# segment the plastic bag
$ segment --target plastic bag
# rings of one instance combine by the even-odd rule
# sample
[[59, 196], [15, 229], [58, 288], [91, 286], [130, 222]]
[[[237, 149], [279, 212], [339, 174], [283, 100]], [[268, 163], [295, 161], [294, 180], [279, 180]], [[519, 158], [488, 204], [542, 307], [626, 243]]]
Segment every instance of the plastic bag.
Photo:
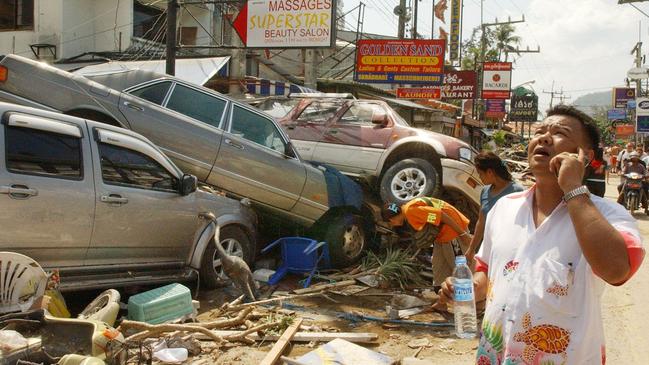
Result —
[[22, 348], [27, 347], [28, 343], [27, 339], [18, 332], [11, 330], [0, 330], [0, 350], [5, 351], [10, 351]]

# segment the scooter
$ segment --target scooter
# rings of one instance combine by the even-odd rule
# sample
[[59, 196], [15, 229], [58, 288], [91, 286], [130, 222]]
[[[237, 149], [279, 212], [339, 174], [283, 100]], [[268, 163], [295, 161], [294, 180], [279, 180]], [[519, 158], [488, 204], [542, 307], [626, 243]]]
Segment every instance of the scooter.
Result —
[[644, 177], [640, 174], [636, 172], [632, 172], [624, 175], [626, 179], [624, 186], [624, 200], [625, 206], [629, 211], [633, 215], [637, 209], [638, 210], [643, 199], [645, 199], [643, 185], [643, 181]]

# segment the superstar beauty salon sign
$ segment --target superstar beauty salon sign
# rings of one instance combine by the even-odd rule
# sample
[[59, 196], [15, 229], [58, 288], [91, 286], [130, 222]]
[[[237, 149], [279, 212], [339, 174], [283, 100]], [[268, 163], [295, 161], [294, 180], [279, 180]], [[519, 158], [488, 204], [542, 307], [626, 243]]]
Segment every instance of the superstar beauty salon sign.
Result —
[[249, 0], [243, 7], [234, 21], [234, 27], [247, 48], [308, 48], [329, 47], [333, 46], [335, 25], [335, 18], [336, 0]]

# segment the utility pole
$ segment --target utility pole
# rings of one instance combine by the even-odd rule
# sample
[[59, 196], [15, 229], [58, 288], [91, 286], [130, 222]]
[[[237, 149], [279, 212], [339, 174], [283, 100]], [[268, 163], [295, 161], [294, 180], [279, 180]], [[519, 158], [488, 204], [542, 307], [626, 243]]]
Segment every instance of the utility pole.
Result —
[[400, 0], [399, 7], [400, 10], [398, 14], [399, 14], [398, 34], [398, 38], [400, 39], [404, 39], [405, 35], [405, 27], [407, 11], [406, 4], [406, 0]]
[[413, 21], [413, 25], [411, 31], [412, 35], [412, 39], [417, 39], [417, 34], [418, 14], [418, 4], [419, 0], [412, 0], [414, 4], [413, 5], [413, 10], [414, 14]]
[[544, 90], [542, 92], [546, 94], [550, 94], [551, 99], [550, 102], [550, 109], [552, 109], [553, 105], [553, 101], [555, 98], [559, 99], [561, 104], [566, 99], [570, 99], [570, 97], [567, 97], [563, 95], [563, 89], [560, 90], [562, 91], [554, 91], [554, 82], [553, 80], [551, 91], [548, 92]]
[[[635, 54], [635, 66], [638, 68], [642, 67], [642, 54], [641, 50], [642, 46], [642, 42], [638, 41], [632, 50], [631, 55]], [[637, 98], [642, 96], [641, 81], [640, 79], [636, 79], [636, 98]], [[638, 134], [636, 131], [635, 136], [635, 143], [638, 144]], [[637, 120], [637, 116], [633, 119]], [[637, 127], [637, 121], [636, 123], [636, 129]]]
[[170, 75], [175, 75], [175, 68], [176, 46], [176, 31], [177, 13], [178, 5], [177, 0], [167, 0], [167, 17], [166, 40], [166, 73]]
[[510, 50], [505, 50], [505, 62], [507, 62], [508, 58], [508, 54], [511, 53], [521, 54], [522, 53], [540, 53], [540, 47], [538, 44], [536, 50], [530, 50], [528, 45], [526, 49], [517, 49], [519, 48], [509, 51]]

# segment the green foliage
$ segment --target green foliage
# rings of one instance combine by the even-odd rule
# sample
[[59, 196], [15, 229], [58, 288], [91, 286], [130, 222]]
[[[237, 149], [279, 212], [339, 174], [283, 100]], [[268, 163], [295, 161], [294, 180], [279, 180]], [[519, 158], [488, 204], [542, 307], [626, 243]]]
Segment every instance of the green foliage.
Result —
[[372, 271], [383, 281], [388, 283], [397, 284], [403, 289], [409, 284], [424, 285], [423, 280], [419, 274], [422, 269], [422, 267], [416, 259], [414, 259], [414, 253], [410, 250], [389, 247], [382, 254], [378, 255], [370, 251], [364, 259], [362, 265], [364, 271]]
[[496, 145], [500, 147], [505, 145], [506, 141], [506, 134], [504, 131], [498, 130], [500, 131], [496, 131], [493, 135], [493, 139], [496, 144]]
[[[522, 40], [520, 36], [515, 35], [515, 27], [510, 24], [504, 24], [494, 28], [486, 27], [484, 37], [485, 53], [484, 62], [507, 61], [509, 53], [516, 53], [515, 50]], [[469, 39], [464, 41], [462, 47], [462, 63], [461, 68], [464, 70], [475, 70], [476, 62], [480, 63], [481, 58], [482, 36], [480, 26], [474, 28]]]
[[494, 326], [487, 321], [483, 321], [482, 329], [484, 338], [487, 340], [494, 350], [498, 352], [502, 352], [504, 348], [504, 342], [502, 332], [502, 326]]

